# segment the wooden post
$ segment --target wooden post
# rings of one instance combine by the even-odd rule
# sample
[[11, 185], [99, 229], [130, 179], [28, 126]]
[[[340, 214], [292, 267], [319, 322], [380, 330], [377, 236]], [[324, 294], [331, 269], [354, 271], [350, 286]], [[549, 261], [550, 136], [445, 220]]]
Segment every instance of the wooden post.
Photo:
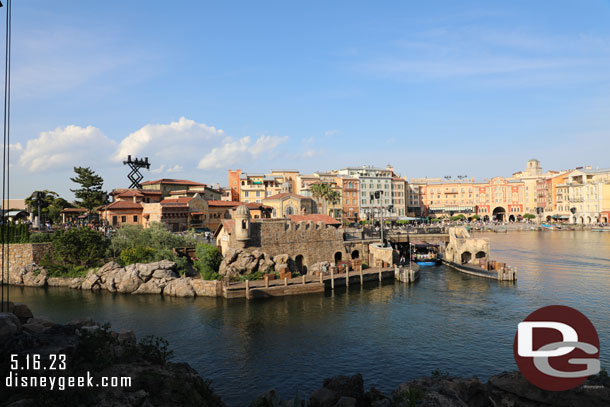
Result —
[[267, 275], [265, 275], [265, 288], [269, 288], [269, 276]]
[[379, 280], [381, 283], [382, 279], [382, 269], [380, 266], [379, 271]]
[[334, 267], [331, 266], [330, 270], [331, 278], [331, 289], [334, 289]]
[[288, 286], [287, 277], [284, 277], [284, 285], [286, 288], [287, 284]]
[[245, 280], [245, 286], [246, 294], [246, 298], [249, 298], [249, 280]]
[[346, 272], [346, 287], [349, 287], [349, 269], [347, 269]]
[[363, 271], [361, 267], [359, 271], [360, 279], [360, 284], [363, 285]]
[[306, 277], [304, 274], [302, 277], [302, 284], [305, 285], [306, 283]]
[[320, 283], [323, 283], [323, 274], [321, 271], [319, 277], [320, 275]]

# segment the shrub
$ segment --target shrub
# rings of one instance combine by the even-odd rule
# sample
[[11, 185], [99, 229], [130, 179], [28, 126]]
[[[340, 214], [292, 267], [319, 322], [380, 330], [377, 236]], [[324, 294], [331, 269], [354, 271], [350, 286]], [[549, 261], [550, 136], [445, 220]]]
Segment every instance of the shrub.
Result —
[[30, 234], [28, 225], [24, 224], [19, 224], [7, 223], [0, 226], [0, 242], [7, 243], [28, 243], [30, 240]]
[[46, 233], [38, 232], [30, 235], [30, 243], [44, 243], [51, 242], [53, 237], [53, 233]]
[[213, 273], [217, 273], [220, 265], [222, 261], [222, 255], [219, 249], [215, 246], [199, 243], [196, 247], [196, 256], [198, 260], [195, 262], [195, 266], [204, 277], [204, 273], [209, 276]]
[[122, 250], [120, 257], [121, 262], [126, 265], [137, 263], [144, 263], [149, 262], [154, 260], [156, 252], [153, 248], [149, 247], [138, 246], [136, 247], [132, 247]]
[[53, 249], [55, 260], [61, 265], [70, 267], [79, 266], [96, 266], [104, 256], [108, 246], [108, 242], [102, 233], [83, 227], [61, 231], [55, 232], [52, 239]]

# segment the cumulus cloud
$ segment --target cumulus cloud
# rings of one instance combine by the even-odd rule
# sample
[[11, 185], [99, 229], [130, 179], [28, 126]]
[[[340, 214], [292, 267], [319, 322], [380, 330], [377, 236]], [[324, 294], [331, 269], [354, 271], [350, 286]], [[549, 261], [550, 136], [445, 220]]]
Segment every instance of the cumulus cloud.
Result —
[[178, 121], [167, 124], [149, 124], [132, 133], [121, 141], [112, 159], [117, 162], [126, 159], [127, 155], [138, 156], [150, 156], [153, 163], [173, 167], [179, 162], [197, 161], [201, 156], [201, 150], [211, 144], [218, 144], [226, 137], [223, 130], [182, 117]]
[[214, 148], [199, 161], [198, 168], [201, 169], [224, 168], [234, 164], [259, 158], [264, 153], [270, 153], [279, 145], [288, 139], [285, 137], [279, 137], [265, 135], [261, 136], [253, 143], [249, 136], [236, 140], [229, 137], [225, 139], [220, 147]]
[[74, 125], [69, 125], [65, 127], [59, 127], [53, 130], [40, 133], [39, 137], [27, 141], [25, 148], [19, 147], [22, 152], [19, 158], [19, 164], [32, 172], [67, 169], [71, 168], [76, 165], [91, 165], [99, 163], [100, 159], [107, 157], [114, 146], [114, 142], [105, 136], [100, 129], [92, 126], [82, 127]]

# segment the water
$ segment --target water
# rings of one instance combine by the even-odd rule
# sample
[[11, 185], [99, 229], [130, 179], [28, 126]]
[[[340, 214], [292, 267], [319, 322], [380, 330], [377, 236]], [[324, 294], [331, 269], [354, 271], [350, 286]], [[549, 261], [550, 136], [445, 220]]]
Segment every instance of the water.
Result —
[[283, 398], [294, 397], [297, 389], [302, 396], [320, 387], [324, 378], [339, 374], [363, 373], [366, 388], [372, 385], [388, 393], [403, 382], [439, 369], [458, 375], [475, 375], [484, 380], [500, 371], [516, 369], [512, 351], [512, 344], [517, 324], [532, 311], [545, 305], [560, 304], [571, 306], [586, 314], [596, 327], [600, 337], [602, 366], [610, 369], [610, 358], [605, 351], [610, 345], [610, 233], [553, 231], [481, 234], [490, 241], [493, 258], [517, 266], [519, 279], [516, 284], [471, 277], [443, 267], [427, 267], [422, 270], [420, 281], [410, 287], [401, 283], [370, 283], [363, 288], [356, 286], [326, 294], [252, 301], [209, 298], [185, 299], [84, 292], [62, 288], [11, 288], [12, 299], [29, 304], [35, 315], [43, 315], [60, 322], [89, 315], [98, 321], [109, 321], [115, 329], [134, 329], [139, 336], [153, 334], [167, 338], [175, 352], [175, 360], [189, 362], [205, 378], [212, 379], [214, 388], [230, 406], [247, 405], [257, 394], [275, 387]]

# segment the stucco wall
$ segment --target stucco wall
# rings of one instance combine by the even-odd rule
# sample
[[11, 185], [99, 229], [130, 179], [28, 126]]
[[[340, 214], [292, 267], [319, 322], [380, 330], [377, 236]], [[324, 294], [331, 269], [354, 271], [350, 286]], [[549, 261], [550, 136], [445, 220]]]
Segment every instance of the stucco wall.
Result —
[[[9, 274], [12, 276], [19, 273], [27, 265], [33, 263], [39, 263], [42, 258], [48, 253], [52, 253], [52, 247], [51, 243], [28, 243], [24, 244], [11, 244], [8, 250]], [[2, 259], [2, 255], [0, 252], [0, 259]], [[0, 276], [0, 282], [2, 277]]]

